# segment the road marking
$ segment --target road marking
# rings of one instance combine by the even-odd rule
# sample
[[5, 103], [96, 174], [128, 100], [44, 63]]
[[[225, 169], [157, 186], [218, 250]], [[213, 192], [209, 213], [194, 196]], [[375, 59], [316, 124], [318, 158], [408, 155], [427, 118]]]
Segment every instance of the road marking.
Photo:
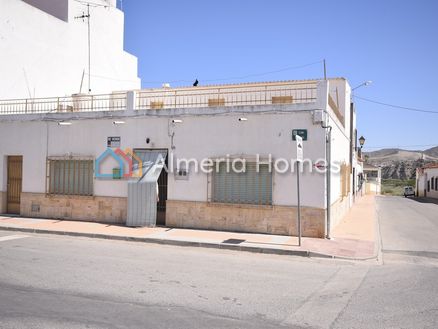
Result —
[[308, 327], [326, 329], [330, 328], [333, 323], [348, 304], [352, 296], [362, 283], [368, 271], [368, 267], [360, 266], [344, 266], [327, 282], [307, 299], [303, 305], [299, 308], [290, 316], [284, 320], [282, 324]]
[[0, 242], [12, 240], [24, 238], [28, 237], [30, 236], [24, 235], [8, 235], [10, 236], [6, 236], [0, 237]]

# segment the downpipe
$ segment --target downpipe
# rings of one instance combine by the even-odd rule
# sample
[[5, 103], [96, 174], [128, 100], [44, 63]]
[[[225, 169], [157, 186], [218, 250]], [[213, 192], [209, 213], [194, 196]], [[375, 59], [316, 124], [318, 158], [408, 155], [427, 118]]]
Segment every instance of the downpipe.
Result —
[[326, 195], [326, 201], [327, 205], [326, 210], [327, 214], [326, 215], [326, 239], [331, 239], [330, 233], [331, 225], [331, 140], [332, 126], [321, 123], [321, 127], [327, 131], [326, 136], [326, 161], [327, 165], [326, 178], [326, 184], [327, 188]]

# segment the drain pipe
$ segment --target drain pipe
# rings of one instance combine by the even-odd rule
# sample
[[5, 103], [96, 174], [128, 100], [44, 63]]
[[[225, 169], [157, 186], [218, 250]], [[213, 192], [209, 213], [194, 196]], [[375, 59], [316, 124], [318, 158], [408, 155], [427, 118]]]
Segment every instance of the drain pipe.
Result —
[[326, 189], [327, 187], [326, 196], [327, 209], [326, 224], [327, 228], [326, 237], [327, 239], [331, 239], [330, 233], [331, 223], [331, 138], [332, 126], [328, 125], [324, 125], [324, 123], [321, 123], [321, 128], [328, 129], [328, 133], [326, 135], [326, 160], [327, 164], [326, 181]]

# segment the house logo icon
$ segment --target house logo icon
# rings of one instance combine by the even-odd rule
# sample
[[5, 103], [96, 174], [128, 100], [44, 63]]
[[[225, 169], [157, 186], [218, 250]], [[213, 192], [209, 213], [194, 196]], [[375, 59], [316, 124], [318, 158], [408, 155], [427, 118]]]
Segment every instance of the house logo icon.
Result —
[[[143, 171], [143, 164], [141, 158], [128, 148], [123, 151], [123, 150], [119, 148], [113, 149], [108, 147], [95, 161], [95, 178], [116, 179], [129, 178], [142, 177]], [[111, 157], [116, 163], [116, 167], [112, 167], [112, 173], [103, 172], [103, 163]]]

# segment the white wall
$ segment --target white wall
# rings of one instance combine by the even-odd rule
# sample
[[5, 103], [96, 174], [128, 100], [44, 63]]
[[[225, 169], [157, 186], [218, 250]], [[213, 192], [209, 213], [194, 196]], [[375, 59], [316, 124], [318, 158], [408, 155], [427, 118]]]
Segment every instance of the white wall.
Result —
[[[426, 176], [425, 179], [425, 183], [426, 195], [427, 197], [438, 198], [438, 191], [434, 183], [434, 187], [432, 190], [432, 185], [431, 181], [433, 177], [434, 181], [438, 176], [438, 168], [425, 168], [424, 171]], [[430, 181], [430, 189], [431, 190], [427, 191], [427, 182]]]
[[[171, 149], [168, 125], [170, 117], [148, 117], [125, 118], [125, 125], [113, 125], [113, 119], [75, 120], [71, 126], [60, 126], [55, 122], [0, 122], [0, 159], [8, 155], [23, 155], [24, 166], [23, 179], [23, 192], [45, 193], [46, 134], [48, 130], [48, 156], [68, 155], [98, 157], [106, 148], [107, 136], [121, 136], [121, 148], [162, 148]], [[176, 157], [200, 159], [231, 154], [254, 155], [258, 153], [264, 155], [271, 153], [274, 159], [281, 157], [294, 160], [296, 156], [296, 147], [291, 135], [292, 129], [300, 128], [308, 129], [308, 141], [304, 141], [304, 157], [315, 161], [324, 157], [325, 142], [323, 129], [318, 125], [313, 125], [311, 111], [297, 111], [284, 114], [244, 114], [248, 121], [239, 123], [238, 118], [243, 114], [234, 114], [211, 116], [181, 116], [183, 122], [170, 129], [175, 133], [174, 144]], [[207, 201], [207, 176], [203, 174], [195, 174], [191, 172], [188, 181], [175, 180], [173, 175], [169, 173], [168, 192], [168, 199], [179, 200]], [[325, 181], [324, 174], [314, 173], [303, 173], [301, 186], [303, 206], [324, 208], [324, 191]], [[277, 205], [296, 205], [296, 174], [287, 174], [274, 174], [273, 202]], [[96, 179], [94, 185], [94, 194], [98, 196], [127, 196], [127, 181], [117, 181]], [[1, 190], [6, 191], [6, 178], [5, 173], [0, 179]], [[7, 164], [4, 160], [0, 165], [0, 173]], [[145, 141], [148, 136], [152, 140], [148, 146]]]
[[[335, 95], [336, 87], [338, 90], [339, 110], [344, 115], [345, 121], [345, 125], [344, 126], [332, 112], [331, 114], [329, 124], [332, 128], [332, 138], [331, 140], [332, 144], [331, 153], [332, 163], [339, 165], [343, 163], [350, 165], [350, 138], [353, 136], [350, 136], [350, 100], [351, 90], [348, 82], [344, 79], [332, 79], [329, 84], [329, 89], [332, 99]], [[341, 196], [340, 174], [332, 171], [331, 184], [331, 202], [336, 203]], [[353, 117], [353, 133], [356, 124]], [[350, 179], [351, 186], [350, 191], [352, 191], [353, 180]]]
[[[1, 0], [0, 5], [0, 71], [2, 75], [0, 82], [0, 99], [42, 97], [70, 95], [79, 91], [83, 70], [88, 73], [87, 23], [75, 18], [85, 12], [87, 8], [75, 1], [69, 0], [68, 21], [61, 20], [23, 1], [13, 0]], [[124, 17], [122, 12], [113, 6], [91, 8], [91, 74], [107, 78], [91, 77], [91, 85], [92, 93], [109, 93], [115, 90], [140, 89], [140, 81], [137, 77], [137, 59], [123, 50], [123, 31]], [[85, 76], [82, 92], [88, 92], [88, 77]]]

